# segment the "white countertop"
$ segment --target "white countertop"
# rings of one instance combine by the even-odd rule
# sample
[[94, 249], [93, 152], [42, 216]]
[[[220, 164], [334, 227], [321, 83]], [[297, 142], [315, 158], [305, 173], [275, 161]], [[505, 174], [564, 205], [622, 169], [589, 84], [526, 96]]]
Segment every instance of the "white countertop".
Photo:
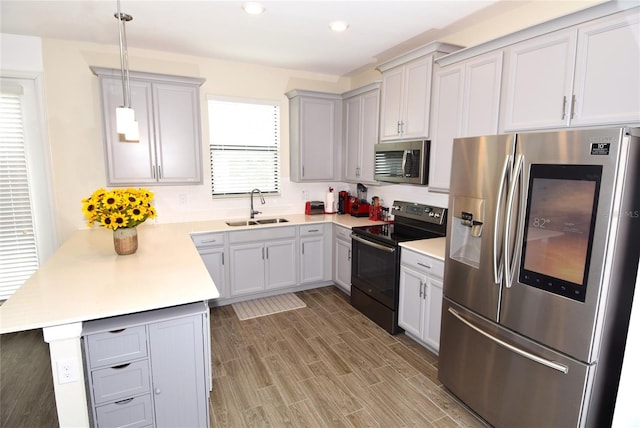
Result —
[[446, 242], [446, 238], [442, 237], [443, 238], [435, 238], [413, 241], [404, 242], [400, 244], [401, 247], [409, 249], [438, 259], [444, 261], [445, 250]]
[[97, 228], [78, 231], [57, 250], [51, 258], [0, 307], [0, 334], [73, 323], [219, 298], [219, 294], [190, 237], [192, 233], [231, 231], [237, 230], [328, 222], [332, 222], [345, 227], [354, 227], [380, 223], [346, 215], [317, 215], [309, 216], [296, 214], [282, 216], [290, 221], [286, 223], [241, 227], [229, 227], [224, 220], [165, 224], [143, 224], [138, 227], [138, 250], [134, 255], [120, 256], [113, 251], [112, 230]]

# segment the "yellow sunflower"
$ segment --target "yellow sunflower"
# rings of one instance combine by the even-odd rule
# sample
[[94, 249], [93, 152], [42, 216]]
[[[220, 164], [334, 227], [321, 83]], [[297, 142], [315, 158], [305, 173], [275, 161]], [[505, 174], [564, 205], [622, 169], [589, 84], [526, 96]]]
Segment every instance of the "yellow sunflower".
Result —
[[144, 221], [145, 219], [146, 212], [146, 208], [142, 206], [138, 205], [138, 206], [132, 208], [127, 211], [128, 216], [133, 220], [136, 221]]
[[121, 227], [126, 227], [128, 220], [126, 216], [121, 213], [117, 212], [119, 213], [114, 213], [109, 216], [109, 218], [111, 221], [111, 226], [114, 230]]
[[116, 208], [121, 202], [121, 196], [119, 195], [115, 192], [111, 191], [104, 194], [101, 199], [101, 202], [104, 207], [108, 209], [111, 208]]

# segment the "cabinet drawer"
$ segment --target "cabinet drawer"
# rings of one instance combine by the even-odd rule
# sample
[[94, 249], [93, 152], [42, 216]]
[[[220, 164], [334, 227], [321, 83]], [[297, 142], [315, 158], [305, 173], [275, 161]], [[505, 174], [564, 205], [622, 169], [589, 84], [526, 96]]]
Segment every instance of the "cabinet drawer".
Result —
[[439, 278], [443, 278], [444, 268], [444, 262], [440, 260], [421, 254], [403, 248], [401, 254], [401, 264], [412, 267], [425, 273]]
[[205, 233], [201, 234], [195, 234], [190, 237], [194, 243], [196, 247], [215, 246], [220, 246], [224, 245], [224, 233]]
[[264, 228], [232, 232], [229, 233], [229, 242], [232, 243], [253, 242], [258, 241], [268, 241], [274, 239], [295, 238], [295, 227], [289, 226], [287, 227], [280, 227]]
[[93, 386], [94, 400], [96, 404], [100, 404], [129, 398], [150, 391], [149, 364], [147, 360], [143, 360], [102, 369], [96, 370], [91, 373]]
[[142, 358], [147, 355], [146, 333], [145, 326], [138, 326], [89, 335], [87, 336], [88, 346], [88, 354], [89, 366], [92, 368], [108, 366], [112, 366], [135, 359]]
[[152, 426], [153, 422], [153, 416], [150, 393], [145, 395], [136, 397], [97, 407], [96, 410], [97, 426], [101, 428], [117, 428], [115, 427], [138, 428]]
[[321, 235], [324, 233], [324, 224], [313, 224], [309, 225], [304, 225], [300, 226], [300, 237], [308, 236]]
[[335, 226], [335, 237], [342, 240], [351, 242], [351, 229], [339, 226]]

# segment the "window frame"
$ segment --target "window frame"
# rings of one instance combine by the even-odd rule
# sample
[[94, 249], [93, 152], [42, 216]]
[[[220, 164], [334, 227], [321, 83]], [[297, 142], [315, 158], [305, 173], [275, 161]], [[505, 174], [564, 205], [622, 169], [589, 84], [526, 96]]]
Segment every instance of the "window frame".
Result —
[[215, 193], [213, 181], [214, 177], [213, 167], [212, 152], [214, 145], [212, 139], [213, 138], [210, 105], [210, 101], [271, 106], [278, 108], [278, 132], [276, 152], [276, 161], [275, 182], [277, 189], [276, 191], [264, 191], [257, 182], [249, 187], [260, 189], [264, 197], [281, 196], [282, 188], [282, 124], [281, 117], [282, 111], [282, 105], [281, 101], [270, 99], [262, 99], [209, 94], [206, 96], [207, 104], [207, 113], [208, 139], [207, 147], [209, 159], [209, 181], [211, 188], [211, 199], [224, 199], [245, 198], [251, 193], [251, 189], [241, 193]]

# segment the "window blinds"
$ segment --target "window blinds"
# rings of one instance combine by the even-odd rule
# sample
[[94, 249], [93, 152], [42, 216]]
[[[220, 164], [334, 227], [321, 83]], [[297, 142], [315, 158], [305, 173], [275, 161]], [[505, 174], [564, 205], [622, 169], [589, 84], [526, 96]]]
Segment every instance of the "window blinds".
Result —
[[209, 99], [208, 104], [209, 110], [212, 195], [217, 196], [246, 194], [256, 187], [266, 194], [278, 194], [280, 190], [279, 150], [280, 142], [280, 114], [278, 104], [271, 104]]
[[23, 124], [23, 117], [20, 92], [15, 90], [9, 90], [3, 85], [0, 95], [0, 300], [6, 300], [34, 273], [39, 264], [32, 213]]

